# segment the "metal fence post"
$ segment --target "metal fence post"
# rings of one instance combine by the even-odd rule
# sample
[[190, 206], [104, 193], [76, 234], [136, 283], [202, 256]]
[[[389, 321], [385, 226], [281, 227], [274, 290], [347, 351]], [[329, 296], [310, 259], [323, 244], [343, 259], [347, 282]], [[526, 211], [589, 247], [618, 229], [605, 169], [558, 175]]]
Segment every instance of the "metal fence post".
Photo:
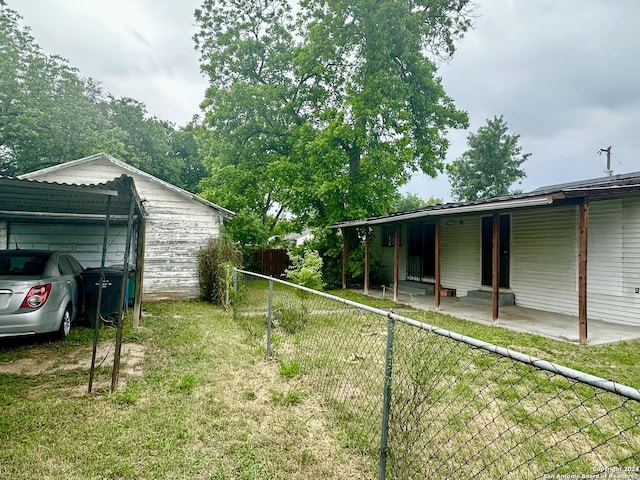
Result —
[[271, 358], [271, 339], [272, 323], [273, 313], [272, 309], [273, 291], [273, 282], [270, 278], [269, 282], [268, 299], [268, 313], [266, 347], [266, 352], [267, 358]]
[[230, 305], [230, 283], [229, 279], [231, 272], [230, 273], [231, 266], [227, 264], [226, 269], [226, 281], [225, 304], [225, 308], [228, 309]]
[[233, 273], [233, 294], [231, 304], [232, 302], [232, 313], [234, 320], [236, 317], [236, 310], [237, 306], [236, 305], [238, 297], [238, 271], [235, 267]]
[[393, 353], [393, 341], [394, 319], [389, 316], [387, 326], [387, 340], [385, 356], [385, 370], [383, 398], [382, 419], [380, 448], [379, 471], [378, 480], [385, 480], [386, 476], [387, 459], [388, 455], [388, 438], [391, 392]]
[[233, 284], [234, 292], [237, 292], [238, 290], [238, 273], [237, 269], [234, 268], [233, 277]]

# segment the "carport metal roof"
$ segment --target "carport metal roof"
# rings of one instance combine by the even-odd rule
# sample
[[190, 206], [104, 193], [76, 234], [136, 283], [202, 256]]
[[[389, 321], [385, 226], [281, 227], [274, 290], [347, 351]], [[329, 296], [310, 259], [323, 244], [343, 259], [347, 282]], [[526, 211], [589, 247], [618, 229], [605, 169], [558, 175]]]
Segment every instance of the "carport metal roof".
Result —
[[7, 218], [34, 221], [72, 221], [89, 222], [104, 221], [107, 214], [108, 199], [111, 198], [110, 213], [110, 222], [127, 222], [131, 201], [135, 203], [135, 217], [145, 217], [144, 208], [138, 195], [132, 178], [126, 175], [122, 176], [106, 183], [90, 185], [67, 184], [6, 177], [0, 177], [0, 218]]

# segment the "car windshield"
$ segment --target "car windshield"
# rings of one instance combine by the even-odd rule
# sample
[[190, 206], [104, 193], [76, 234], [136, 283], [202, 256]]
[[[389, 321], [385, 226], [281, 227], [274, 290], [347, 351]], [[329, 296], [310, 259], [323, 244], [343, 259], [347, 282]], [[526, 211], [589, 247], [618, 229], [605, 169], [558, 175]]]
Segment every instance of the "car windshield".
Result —
[[44, 271], [48, 258], [48, 255], [42, 255], [22, 253], [0, 253], [0, 275], [13, 275], [17, 276], [22, 275], [42, 275]]

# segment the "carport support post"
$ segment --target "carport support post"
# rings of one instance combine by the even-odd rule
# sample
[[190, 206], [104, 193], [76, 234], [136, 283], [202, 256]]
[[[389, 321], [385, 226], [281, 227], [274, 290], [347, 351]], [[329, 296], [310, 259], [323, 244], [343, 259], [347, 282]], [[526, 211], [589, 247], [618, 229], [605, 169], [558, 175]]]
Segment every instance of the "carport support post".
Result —
[[493, 323], [497, 322], [499, 314], [499, 296], [500, 274], [500, 213], [494, 213], [493, 218], [492, 253], [492, 319]]
[[587, 271], [588, 237], [589, 211], [589, 203], [586, 197], [580, 205], [579, 216], [579, 244], [578, 267], [579, 281], [578, 290], [578, 306], [579, 328], [579, 338], [580, 344], [585, 344], [587, 340]]
[[114, 392], [118, 382], [120, 365], [124, 317], [124, 306], [128, 285], [127, 283], [129, 275], [129, 261], [133, 223], [133, 219], [135, 204], [133, 196], [130, 202], [130, 208], [128, 218], [126, 238], [126, 244], [123, 262], [123, 271], [121, 281], [121, 287], [119, 299], [118, 319], [114, 352], [114, 361], [113, 365], [110, 392]]
[[142, 313], [142, 302], [143, 282], [145, 249], [146, 239], [146, 219], [142, 216], [139, 220], [138, 228], [136, 254], [136, 262], [135, 285], [133, 320], [133, 328], [138, 328], [140, 324], [140, 320]]
[[104, 236], [103, 237], [103, 243], [100, 273], [98, 282], [97, 300], [94, 333], [92, 356], [90, 371], [90, 376], [88, 388], [88, 393], [92, 393], [92, 387], [95, 368], [95, 363], [97, 352], [97, 348], [101, 318], [102, 289], [104, 281], [104, 266], [106, 257], [107, 245], [107, 241], [111, 207], [112, 198], [110, 195], [107, 200], [107, 201]]
[[441, 223], [439, 218], [437, 218], [435, 226], [435, 309], [439, 311], [441, 300], [441, 261], [440, 257], [441, 241]]

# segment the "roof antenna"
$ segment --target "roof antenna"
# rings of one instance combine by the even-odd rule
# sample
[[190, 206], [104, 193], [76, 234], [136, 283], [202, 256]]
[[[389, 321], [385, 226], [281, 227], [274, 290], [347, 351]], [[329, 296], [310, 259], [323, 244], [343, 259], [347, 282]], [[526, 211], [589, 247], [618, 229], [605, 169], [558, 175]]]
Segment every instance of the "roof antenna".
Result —
[[602, 148], [598, 151], [598, 155], [602, 155], [603, 152], [606, 152], [607, 156], [607, 167], [605, 171], [606, 175], [608, 176], [612, 176], [612, 171], [610, 167], [611, 150], [611, 146], [610, 145], [607, 149]]

